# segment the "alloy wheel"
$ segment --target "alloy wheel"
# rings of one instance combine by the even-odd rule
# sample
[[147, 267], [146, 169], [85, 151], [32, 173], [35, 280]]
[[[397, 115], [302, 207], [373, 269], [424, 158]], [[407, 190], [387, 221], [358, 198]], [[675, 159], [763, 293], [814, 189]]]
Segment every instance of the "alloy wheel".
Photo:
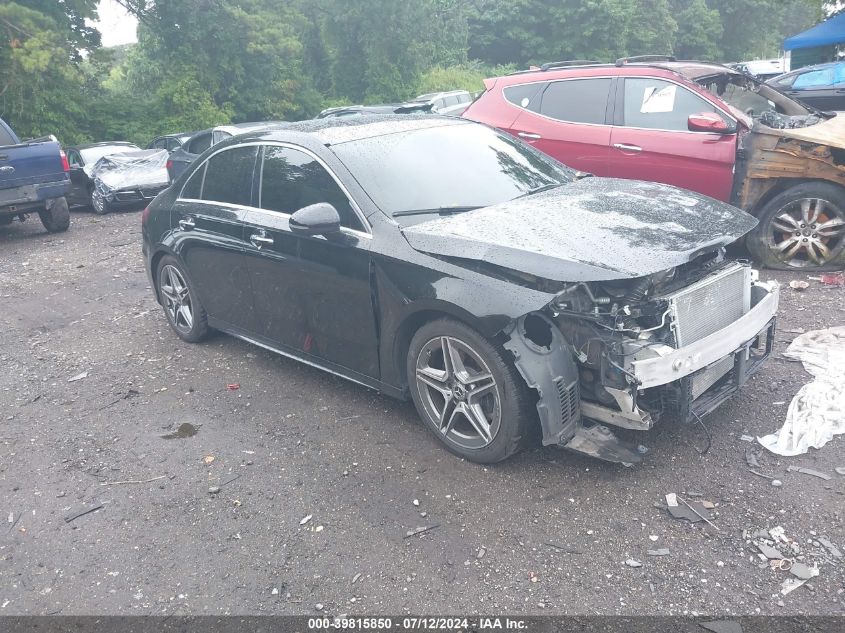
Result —
[[168, 264], [161, 269], [160, 278], [160, 290], [165, 302], [165, 308], [172, 324], [179, 332], [187, 333], [193, 328], [194, 318], [193, 307], [189, 289], [182, 274], [175, 266]]
[[495, 378], [480, 354], [465, 342], [451, 336], [439, 336], [428, 341], [421, 349], [416, 361], [416, 386], [427, 417], [445, 439], [464, 449], [480, 449], [490, 444], [498, 433], [501, 423], [501, 404], [499, 390]]
[[832, 262], [838, 257], [845, 245], [845, 212], [837, 205], [821, 198], [805, 198], [791, 202], [780, 209], [769, 223], [767, 234], [769, 245], [776, 257], [789, 266], [798, 268], [822, 266]]

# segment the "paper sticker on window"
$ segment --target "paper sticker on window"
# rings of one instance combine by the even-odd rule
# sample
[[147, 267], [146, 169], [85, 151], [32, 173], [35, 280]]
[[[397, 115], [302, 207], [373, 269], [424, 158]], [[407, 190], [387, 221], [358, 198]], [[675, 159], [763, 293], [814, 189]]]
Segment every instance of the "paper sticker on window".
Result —
[[654, 87], [647, 87], [644, 92], [640, 113], [666, 113], [673, 112], [677, 86], [671, 84], [660, 88]]

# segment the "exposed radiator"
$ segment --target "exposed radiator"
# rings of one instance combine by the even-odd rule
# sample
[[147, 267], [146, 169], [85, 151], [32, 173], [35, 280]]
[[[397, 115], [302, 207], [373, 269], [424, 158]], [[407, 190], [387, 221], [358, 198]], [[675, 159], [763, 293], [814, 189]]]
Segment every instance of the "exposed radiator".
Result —
[[751, 271], [749, 267], [738, 264], [733, 264], [704, 278], [666, 297], [669, 301], [673, 321], [672, 325], [676, 346], [681, 347], [693, 343], [728, 326], [750, 310], [751, 286]]
[[692, 399], [695, 400], [711, 387], [730, 371], [734, 366], [734, 356], [730, 355], [708, 367], [702, 369], [691, 376], [691, 391]]

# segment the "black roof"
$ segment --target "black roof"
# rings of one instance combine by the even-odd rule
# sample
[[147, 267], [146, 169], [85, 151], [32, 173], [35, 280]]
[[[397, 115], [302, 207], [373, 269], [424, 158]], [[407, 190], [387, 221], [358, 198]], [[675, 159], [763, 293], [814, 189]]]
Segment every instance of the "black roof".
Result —
[[292, 122], [281, 125], [277, 124], [264, 130], [253, 131], [247, 136], [259, 136], [265, 139], [283, 140], [290, 132], [307, 134], [315, 136], [319, 142], [329, 145], [405, 131], [452, 125], [472, 124], [471, 121], [455, 117], [427, 114], [364, 114], [354, 117], [333, 117]]

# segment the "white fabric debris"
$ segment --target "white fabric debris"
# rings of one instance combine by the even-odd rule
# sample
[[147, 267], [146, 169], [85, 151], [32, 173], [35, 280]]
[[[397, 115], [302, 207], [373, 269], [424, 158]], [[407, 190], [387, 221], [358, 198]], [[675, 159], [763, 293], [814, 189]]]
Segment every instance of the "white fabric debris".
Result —
[[784, 425], [777, 433], [757, 438], [760, 444], [773, 453], [784, 456], [793, 456], [806, 453], [810, 447], [820, 449], [836, 435], [845, 433], [845, 325], [820, 330], [810, 331], [795, 338], [784, 353], [785, 357], [801, 361], [806, 371], [813, 375], [814, 381], [803, 386], [790, 403]]

